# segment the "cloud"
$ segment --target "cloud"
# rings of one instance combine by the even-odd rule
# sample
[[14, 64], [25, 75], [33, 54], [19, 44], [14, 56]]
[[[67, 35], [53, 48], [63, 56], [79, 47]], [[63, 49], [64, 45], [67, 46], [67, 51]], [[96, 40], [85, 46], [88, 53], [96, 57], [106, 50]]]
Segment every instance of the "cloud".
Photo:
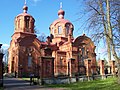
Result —
[[2, 44], [2, 48], [5, 50], [9, 48], [9, 44]]
[[43, 1], [41, 0], [33, 0], [34, 3], [32, 4], [36, 5], [39, 1]]
[[8, 44], [3, 44], [2, 46], [6, 47], [10, 46]]
[[40, 0], [33, 0], [35, 3], [39, 1], [42, 1]]

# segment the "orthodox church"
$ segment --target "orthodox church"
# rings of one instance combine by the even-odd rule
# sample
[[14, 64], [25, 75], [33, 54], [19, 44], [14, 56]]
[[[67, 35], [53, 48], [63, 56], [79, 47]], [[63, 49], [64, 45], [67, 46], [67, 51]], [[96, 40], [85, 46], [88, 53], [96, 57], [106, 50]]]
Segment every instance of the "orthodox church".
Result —
[[[9, 50], [8, 48], [9, 53], [8, 68], [9, 73], [17, 73], [18, 78], [19, 77], [28, 76], [31, 74], [35, 74], [33, 75], [38, 76], [45, 78], [63, 76], [68, 76], [83, 75], [87, 75], [87, 71], [89, 70], [89, 73], [96, 73], [96, 59], [95, 46], [92, 40], [84, 34], [78, 37], [74, 38], [73, 33], [74, 29], [74, 25], [68, 20], [64, 19], [65, 13], [65, 12], [61, 7], [58, 11], [58, 19], [54, 21], [53, 22], [50, 26], [49, 28], [50, 32], [50, 36], [48, 36], [45, 42], [41, 42], [37, 37], [35, 33], [34, 26], [35, 20], [31, 15], [27, 13], [28, 9], [26, 3], [23, 7], [23, 13], [20, 14], [15, 17], [15, 28], [14, 33], [12, 36], [12, 41], [11, 39]], [[89, 63], [91, 66], [91, 68], [89, 68]]]

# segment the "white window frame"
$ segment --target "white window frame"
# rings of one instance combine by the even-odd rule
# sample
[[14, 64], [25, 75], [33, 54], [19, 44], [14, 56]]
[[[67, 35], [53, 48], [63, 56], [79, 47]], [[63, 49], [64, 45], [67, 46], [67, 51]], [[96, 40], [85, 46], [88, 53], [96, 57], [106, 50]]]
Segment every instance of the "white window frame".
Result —
[[62, 27], [60, 26], [58, 26], [58, 34], [62, 34]]

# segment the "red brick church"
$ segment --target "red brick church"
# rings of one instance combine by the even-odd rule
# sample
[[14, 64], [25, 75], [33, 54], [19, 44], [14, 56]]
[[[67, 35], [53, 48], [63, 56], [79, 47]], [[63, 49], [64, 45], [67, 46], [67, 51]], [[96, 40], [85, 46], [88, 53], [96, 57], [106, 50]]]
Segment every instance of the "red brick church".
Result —
[[[28, 76], [31, 74], [45, 78], [51, 77], [64, 76], [73, 76], [77, 74], [81, 75], [85, 74], [87, 75], [86, 71], [93, 72], [91, 73], [96, 73], [96, 61], [95, 46], [91, 39], [84, 34], [76, 38], [75, 39], [73, 35], [74, 27], [72, 23], [64, 18], [65, 12], [61, 7], [59, 11], [58, 12], [58, 19], [53, 22], [49, 27], [50, 31], [50, 36], [48, 36], [46, 42], [41, 42], [37, 37], [34, 30], [34, 26], [35, 20], [31, 15], [27, 13], [28, 9], [28, 8], [25, 4], [23, 8], [23, 13], [20, 14], [15, 17], [15, 28], [13, 36], [12, 34], [12, 39], [10, 43], [9, 52], [9, 62], [8, 60], [9, 73], [17, 73], [18, 77], [24, 76]], [[89, 63], [91, 66], [90, 71], [89, 68]]]

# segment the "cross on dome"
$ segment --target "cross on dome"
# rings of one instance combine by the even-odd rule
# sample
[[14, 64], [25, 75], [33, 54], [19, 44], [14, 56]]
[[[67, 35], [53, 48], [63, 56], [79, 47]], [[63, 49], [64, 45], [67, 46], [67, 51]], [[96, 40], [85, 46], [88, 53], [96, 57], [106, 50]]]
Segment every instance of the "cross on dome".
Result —
[[27, 3], [27, 1], [25, 0], [24, 4], [26, 5]]
[[23, 12], [26, 13], [27, 13], [28, 8], [26, 4], [27, 1], [25, 0], [23, 8]]
[[59, 9], [58, 14], [59, 18], [63, 19], [64, 17], [65, 12], [66, 11], [62, 10], [62, 1], [60, 4], [60, 11]]
[[62, 9], [62, 2], [60, 2], [60, 9]]

